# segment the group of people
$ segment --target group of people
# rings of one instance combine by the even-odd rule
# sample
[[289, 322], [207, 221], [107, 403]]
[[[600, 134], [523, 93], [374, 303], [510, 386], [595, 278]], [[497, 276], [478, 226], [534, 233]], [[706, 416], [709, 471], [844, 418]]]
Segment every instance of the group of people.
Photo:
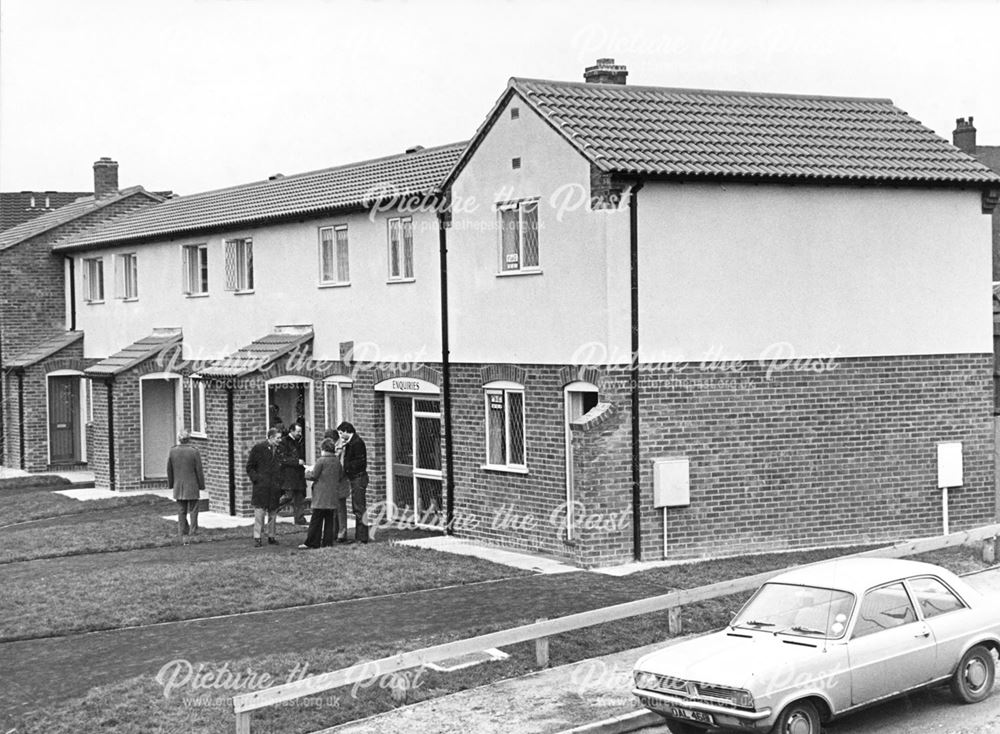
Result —
[[[251, 502], [254, 512], [253, 537], [255, 547], [261, 547], [266, 532], [267, 543], [276, 545], [276, 518], [281, 508], [291, 505], [296, 525], [308, 525], [307, 536], [299, 549], [330, 547], [335, 543], [369, 543], [369, 530], [365, 520], [368, 479], [366, 445], [350, 422], [344, 421], [334, 429], [327, 429], [320, 445], [320, 456], [312, 467], [307, 467], [303, 427], [297, 422], [286, 433], [279, 424], [268, 429], [266, 440], [254, 445], [249, 454], [245, 469], [252, 484]], [[190, 442], [190, 434], [183, 430], [178, 437], [178, 445], [171, 449], [167, 465], [168, 484], [178, 504], [178, 533], [184, 545], [197, 530], [199, 494], [205, 488], [204, 473], [200, 453]], [[355, 518], [355, 538], [348, 539], [347, 502], [349, 496]], [[305, 520], [305, 498], [309, 479], [313, 482], [310, 521]]]
[[306, 538], [300, 549], [332, 546], [335, 538], [340, 543], [352, 542], [347, 536], [347, 497], [351, 498], [352, 510], [355, 517], [355, 541], [366, 544], [369, 539], [368, 528], [364, 523], [368, 482], [366, 445], [350, 422], [343, 422], [335, 428], [327, 430], [320, 445], [321, 456], [311, 468], [306, 466], [302, 427], [297, 423], [285, 434], [278, 425], [269, 429], [267, 439], [251, 448], [245, 469], [252, 483], [251, 505], [254, 509], [254, 545], [262, 547], [265, 531], [268, 544], [276, 544], [275, 527], [277, 513], [283, 505], [291, 504], [296, 524], [305, 524], [304, 509], [307, 480], [313, 480], [312, 513]]

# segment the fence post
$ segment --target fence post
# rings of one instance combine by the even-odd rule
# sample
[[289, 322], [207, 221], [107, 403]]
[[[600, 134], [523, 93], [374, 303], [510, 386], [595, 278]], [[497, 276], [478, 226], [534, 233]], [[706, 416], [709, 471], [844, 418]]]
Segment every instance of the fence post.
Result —
[[[537, 666], [543, 668], [548, 667], [549, 663], [549, 641], [547, 637], [543, 637], [535, 639], [535, 649]], [[540, 618], [535, 620], [538, 622], [542, 622], [547, 621], [546, 618]]]
[[250, 734], [250, 728], [251, 712], [236, 712], [236, 734]]
[[408, 677], [405, 671], [401, 671], [393, 674], [390, 682], [391, 696], [394, 702], [398, 704], [405, 704], [407, 698], [408, 686]]
[[681, 607], [670, 607], [668, 610], [667, 630], [668, 634], [677, 635], [681, 634], [682, 630], [681, 617]]

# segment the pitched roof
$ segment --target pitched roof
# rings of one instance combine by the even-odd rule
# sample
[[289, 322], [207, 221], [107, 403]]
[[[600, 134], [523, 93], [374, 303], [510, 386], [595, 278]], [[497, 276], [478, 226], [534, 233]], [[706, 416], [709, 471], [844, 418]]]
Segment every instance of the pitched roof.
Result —
[[999, 185], [1000, 178], [885, 99], [806, 96], [553, 81], [514, 78], [447, 181], [453, 180], [498, 112], [515, 93], [601, 171], [642, 177], [819, 180], [843, 182], [864, 182]]
[[278, 326], [274, 332], [258, 339], [199, 372], [200, 377], [241, 377], [262, 370], [270, 364], [313, 338], [313, 326]]
[[80, 199], [4, 231], [0, 232], [0, 251], [56, 228], [88, 214], [98, 211], [133, 195], [141, 193], [155, 200], [163, 200], [162, 196], [146, 191], [140, 185], [122, 190], [117, 194], [96, 199], [91, 195]]
[[116, 375], [126, 371], [152, 357], [163, 350], [168, 349], [181, 341], [182, 334], [180, 329], [164, 328], [166, 329], [154, 329], [154, 333], [137, 341], [115, 354], [86, 369], [85, 374], [96, 377]]
[[365, 206], [388, 198], [430, 194], [434, 193], [465, 147], [465, 141], [398, 155], [170, 199], [162, 204], [133, 214], [76, 238], [56, 249], [65, 251], [98, 245], [193, 232], [201, 232], [293, 216], [298, 216]]
[[31, 348], [6, 361], [4, 367], [10, 369], [22, 369], [38, 363], [80, 340], [85, 336], [83, 331], [65, 331], [52, 336]]
[[19, 192], [0, 192], [0, 231], [5, 230], [71, 203], [82, 197], [90, 196], [91, 192], [23, 191]]

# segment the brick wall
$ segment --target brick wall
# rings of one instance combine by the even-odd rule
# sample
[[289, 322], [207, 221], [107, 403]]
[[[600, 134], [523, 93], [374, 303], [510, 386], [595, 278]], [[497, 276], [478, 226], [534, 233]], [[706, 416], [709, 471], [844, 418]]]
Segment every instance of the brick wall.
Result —
[[[740, 373], [721, 373], [686, 364], [679, 373], [641, 375], [641, 534], [644, 560], [663, 558], [663, 510], [652, 508], [652, 459], [688, 456], [691, 464], [691, 506], [669, 510], [667, 558], [688, 558], [889, 540], [941, 532], [941, 495], [936, 485], [936, 443], [963, 441], [965, 486], [951, 492], [950, 525], [955, 530], [990, 522], [996, 517], [997, 497], [993, 482], [991, 355], [951, 355], [947, 356], [843, 359], [824, 372], [786, 370], [767, 374], [767, 366], [746, 365]], [[456, 505], [463, 518], [472, 518], [473, 527], [459, 533], [493, 543], [552, 552], [589, 566], [629, 561], [632, 557], [630, 380], [627, 372], [613, 369], [599, 378], [600, 396], [599, 419], [573, 429], [577, 539], [567, 544], [562, 514], [552, 512], [565, 502], [563, 408], [564, 369], [523, 365], [529, 475], [509, 474], [480, 468], [486, 459], [481, 367], [464, 364], [453, 369], [455, 388]]]

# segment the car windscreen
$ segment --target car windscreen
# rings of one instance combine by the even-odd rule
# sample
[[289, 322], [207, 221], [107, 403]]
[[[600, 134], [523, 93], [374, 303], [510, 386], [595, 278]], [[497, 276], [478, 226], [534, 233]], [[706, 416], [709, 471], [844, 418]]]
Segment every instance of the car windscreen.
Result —
[[763, 585], [732, 621], [731, 626], [806, 637], [835, 639], [843, 636], [855, 601], [854, 595], [844, 591], [809, 586], [774, 583], [768, 583]]

